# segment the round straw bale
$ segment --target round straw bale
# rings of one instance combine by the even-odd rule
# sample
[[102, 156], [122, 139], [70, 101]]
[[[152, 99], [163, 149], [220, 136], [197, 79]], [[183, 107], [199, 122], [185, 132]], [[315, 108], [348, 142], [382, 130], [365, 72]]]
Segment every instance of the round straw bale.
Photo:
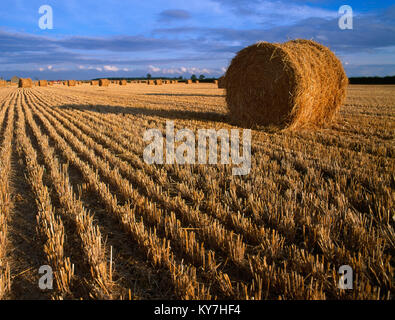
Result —
[[225, 77], [223, 76], [221, 76], [217, 81], [218, 88], [223, 88], [221, 89], [225, 88]]
[[68, 79], [67, 84], [69, 87], [72, 86], [76, 86], [76, 81], [74, 80], [69, 80]]
[[47, 80], [39, 80], [38, 82], [38, 86], [42, 87], [46, 87], [48, 84]]
[[94, 80], [90, 82], [92, 86], [97, 85], [98, 85], [98, 81]]
[[20, 78], [19, 80], [18, 87], [21, 88], [31, 88], [33, 84], [32, 80], [29, 78]]
[[314, 41], [297, 39], [282, 44], [259, 42], [240, 51], [233, 59], [225, 75], [226, 100], [231, 119], [240, 125], [248, 127], [259, 125], [275, 125], [283, 128], [318, 127], [325, 125], [331, 120], [340, 107], [345, 98], [348, 81], [342, 65], [339, 60], [330, 49]]
[[127, 81], [125, 80], [120, 80], [119, 83], [119, 85], [124, 86], [122, 85], [127, 85]]
[[107, 79], [99, 79], [99, 86], [105, 86], [105, 87], [109, 86], [110, 81]]
[[0, 87], [6, 87], [6, 81], [4, 80], [0, 80]]

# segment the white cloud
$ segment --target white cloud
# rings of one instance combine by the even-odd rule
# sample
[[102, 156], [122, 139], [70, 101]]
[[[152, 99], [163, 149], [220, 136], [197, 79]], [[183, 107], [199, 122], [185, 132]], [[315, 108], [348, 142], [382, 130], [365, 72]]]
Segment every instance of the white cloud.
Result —
[[98, 70], [96, 71], [102, 71], [102, 68], [98, 67], [94, 69]]
[[216, 71], [205, 68], [189, 67], [181, 67], [175, 68], [177, 67], [173, 68], [169, 68], [163, 69], [160, 71], [164, 74], [180, 74], [178, 75], [185, 74], [199, 74], [197, 75], [204, 74], [208, 75], [210, 74], [217, 73]]
[[107, 65], [103, 67], [104, 69], [104, 70], [108, 71], [112, 71], [114, 72], [119, 71], [119, 68], [115, 66], [113, 66]]
[[44, 68], [40, 67], [39, 70], [40, 71], [44, 71]]
[[154, 72], [158, 72], [162, 70], [161, 69], [157, 67], [151, 65], [148, 67], [150, 71]]
[[54, 67], [51, 65], [50, 64], [47, 68], [49, 69], [47, 70], [50, 70]]

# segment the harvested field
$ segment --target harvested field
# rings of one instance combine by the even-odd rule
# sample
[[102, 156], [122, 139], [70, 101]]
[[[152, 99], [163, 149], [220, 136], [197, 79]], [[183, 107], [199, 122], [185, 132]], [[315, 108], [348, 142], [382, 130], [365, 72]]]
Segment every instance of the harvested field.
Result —
[[[251, 172], [244, 176], [232, 176], [232, 165], [149, 165], [143, 161], [144, 133], [149, 128], [165, 131], [166, 121], [174, 121], [176, 129], [242, 129], [229, 124], [224, 92], [213, 83], [202, 83], [191, 86], [134, 84], [102, 87], [86, 83], [73, 88], [56, 84], [50, 87], [19, 88], [11, 87], [0, 88], [0, 179], [0, 299], [330, 299], [393, 299], [395, 167], [395, 86], [349, 86], [346, 100], [334, 122], [325, 128], [314, 131], [304, 130], [288, 132], [251, 130]], [[54, 291], [40, 291], [37, 286], [40, 265], [50, 265], [54, 271]], [[338, 270], [341, 265], [351, 265], [354, 273], [353, 290], [338, 290]]]

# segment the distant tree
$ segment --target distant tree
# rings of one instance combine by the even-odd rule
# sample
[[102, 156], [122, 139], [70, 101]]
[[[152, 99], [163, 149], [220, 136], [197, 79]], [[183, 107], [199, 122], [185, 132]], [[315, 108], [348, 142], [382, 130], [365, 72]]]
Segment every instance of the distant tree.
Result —
[[191, 80], [197, 80], [196, 74], [195, 76], [194, 73], [191, 77]]
[[199, 76], [199, 80], [204, 80], [205, 78], [205, 76], [203, 74]]
[[179, 76], [178, 78], [179, 80], [183, 80], [183, 76]]
[[151, 77], [151, 74], [148, 73], [146, 77], [148, 78], [146, 79], [151, 79], [152, 75]]

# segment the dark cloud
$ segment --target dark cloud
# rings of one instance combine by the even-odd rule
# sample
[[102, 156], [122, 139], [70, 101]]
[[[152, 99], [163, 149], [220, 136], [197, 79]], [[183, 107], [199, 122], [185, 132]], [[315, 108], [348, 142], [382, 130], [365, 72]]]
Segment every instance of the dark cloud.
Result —
[[345, 65], [345, 69], [348, 75], [349, 74], [350, 74], [355, 77], [360, 76], [362, 77], [367, 76], [390, 76], [395, 75], [395, 64], [368, 64], [366, 65]]
[[160, 13], [159, 16], [158, 20], [161, 21], [165, 22], [174, 21], [186, 20], [191, 18], [191, 15], [188, 11], [184, 10], [176, 9], [172, 9], [174, 10], [165, 10]]
[[[64, 63], [89, 64], [93, 65], [106, 64], [131, 65], [137, 64], [172, 63], [179, 62], [213, 60], [220, 58], [205, 54], [209, 52], [233, 52], [240, 49], [240, 47], [229, 46], [220, 42], [212, 41], [203, 45], [201, 39], [189, 40], [173, 40], [161, 38], [152, 38], [132, 36], [123, 36], [103, 38], [93, 37], [73, 37], [58, 39], [53, 39], [26, 34], [14, 33], [10, 33], [0, 30], [0, 64], [5, 65], [9, 64], [28, 63], [42, 63], [49, 64]], [[151, 56], [160, 53], [165, 53], [167, 58], [150, 59], [112, 59], [102, 57], [97, 51], [117, 52], [149, 52]], [[181, 50], [185, 53], [181, 56]]]
[[303, 20], [298, 23], [291, 26], [285, 26], [275, 27], [268, 29], [254, 29], [242, 30], [227, 28], [175, 28], [157, 29], [153, 31], [158, 34], [190, 34], [197, 35], [205, 39], [220, 42], [233, 42], [238, 41], [242, 47], [258, 41], [281, 42], [297, 38], [313, 39], [326, 45], [339, 52], [355, 52], [368, 51], [384, 47], [395, 46], [395, 19], [391, 19], [395, 14], [395, 10], [391, 10], [386, 11], [386, 15], [363, 15], [354, 17], [353, 26], [353, 30], [341, 30], [338, 25], [338, 19], [334, 19], [312, 18]]
[[183, 48], [189, 45], [187, 41], [150, 38], [139, 36], [122, 36], [103, 38], [105, 37], [71, 37], [60, 39], [53, 39], [26, 34], [14, 33], [8, 33], [4, 31], [0, 31], [0, 52], [39, 51], [44, 52], [59, 49], [100, 50], [104, 50], [114, 52], [129, 52], [167, 50]]

